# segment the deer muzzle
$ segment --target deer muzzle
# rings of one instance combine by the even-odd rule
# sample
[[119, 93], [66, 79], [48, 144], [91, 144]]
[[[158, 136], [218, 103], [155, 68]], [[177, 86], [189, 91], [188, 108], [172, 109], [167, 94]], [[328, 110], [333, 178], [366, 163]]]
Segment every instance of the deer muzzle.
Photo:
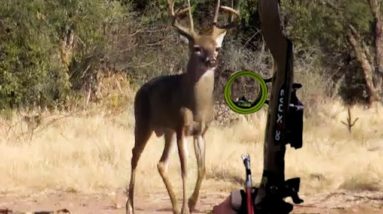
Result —
[[207, 57], [205, 60], [205, 62], [206, 66], [211, 67], [215, 67], [217, 64], [217, 59], [213, 57]]

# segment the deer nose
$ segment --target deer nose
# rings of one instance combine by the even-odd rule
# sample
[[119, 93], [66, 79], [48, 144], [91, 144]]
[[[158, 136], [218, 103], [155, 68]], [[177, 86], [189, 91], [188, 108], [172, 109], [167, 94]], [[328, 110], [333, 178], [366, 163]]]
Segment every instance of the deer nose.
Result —
[[216, 58], [212, 57], [207, 57], [205, 60], [206, 65], [210, 66], [214, 66], [218, 63], [217, 62]]

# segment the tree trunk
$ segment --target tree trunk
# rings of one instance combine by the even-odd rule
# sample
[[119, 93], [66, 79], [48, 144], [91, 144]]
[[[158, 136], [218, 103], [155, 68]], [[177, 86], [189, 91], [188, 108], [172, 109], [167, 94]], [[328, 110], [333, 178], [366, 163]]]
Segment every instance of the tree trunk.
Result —
[[381, 99], [383, 95], [383, 93], [382, 95], [383, 89], [382, 90], [383, 84], [383, 22], [381, 14], [381, 2], [377, 0], [368, 0], [372, 14], [374, 18], [374, 29], [375, 51], [375, 66], [376, 64], [375, 73], [375, 86], [380, 96]]
[[379, 100], [378, 92], [377, 91], [375, 86], [373, 82], [374, 69], [373, 64], [371, 60], [371, 56], [368, 49], [361, 39], [359, 34], [351, 24], [350, 27], [349, 25], [350, 30], [347, 35], [347, 38], [353, 49], [355, 53], [357, 59], [361, 66], [368, 91], [369, 95], [369, 105], [370, 105], [374, 102]]
[[381, 6], [379, 1], [377, 0], [368, 0], [372, 14], [374, 18], [374, 36], [376, 52], [376, 61], [377, 67], [380, 72], [383, 72], [383, 33], [382, 35], [383, 27], [382, 18], [381, 14], [380, 9]]

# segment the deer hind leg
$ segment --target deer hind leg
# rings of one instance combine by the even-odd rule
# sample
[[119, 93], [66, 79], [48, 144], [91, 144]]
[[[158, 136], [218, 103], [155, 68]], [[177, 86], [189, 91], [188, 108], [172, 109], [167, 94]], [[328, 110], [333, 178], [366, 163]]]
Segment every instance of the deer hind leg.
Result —
[[129, 187], [128, 192], [128, 198], [126, 204], [126, 213], [134, 213], [134, 196], [135, 178], [136, 168], [140, 157], [142, 152], [144, 149], [151, 135], [152, 131], [148, 126], [144, 125], [136, 124], [135, 131], [135, 144], [133, 150], [132, 148], [131, 169], [131, 175]]
[[198, 175], [197, 180], [194, 191], [190, 198], [189, 199], [188, 203], [190, 211], [193, 211], [198, 200], [200, 188], [201, 188], [202, 182], [205, 176], [206, 171], [205, 164], [205, 141], [203, 136], [201, 135], [196, 135], [198, 136], [194, 136], [194, 145], [195, 153], [197, 161], [198, 169]]
[[163, 153], [159, 162], [157, 165], [158, 171], [162, 178], [167, 190], [172, 204], [173, 212], [174, 214], [179, 213], [179, 211], [174, 191], [172, 186], [169, 180], [169, 178], [167, 174], [168, 166], [169, 156], [174, 147], [175, 143], [175, 136], [176, 136], [174, 131], [168, 131], [166, 132], [165, 133], [165, 144], [164, 148]]
[[182, 183], [183, 191], [183, 196], [181, 212], [183, 214], [188, 214], [189, 212], [187, 201], [186, 196], [187, 198], [187, 166], [186, 141], [183, 126], [182, 128], [177, 130], [177, 144], [178, 150], [181, 166]]

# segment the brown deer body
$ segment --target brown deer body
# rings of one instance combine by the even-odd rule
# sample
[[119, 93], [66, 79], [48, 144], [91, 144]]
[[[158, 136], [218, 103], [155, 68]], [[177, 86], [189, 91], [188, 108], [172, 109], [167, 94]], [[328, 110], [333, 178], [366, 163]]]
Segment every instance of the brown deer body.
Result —
[[[131, 170], [131, 175], [128, 198], [126, 206], [127, 213], [134, 213], [134, 195], [135, 175], [137, 164], [141, 154], [144, 148], [153, 131], [158, 136], [164, 135], [165, 141], [164, 151], [157, 166], [170, 197], [174, 213], [179, 213], [175, 194], [169, 180], [167, 173], [167, 169], [170, 152], [176, 143], [181, 164], [181, 169], [183, 188], [183, 196], [181, 213], [188, 213], [193, 210], [197, 202], [202, 181], [205, 175], [205, 141], [204, 136], [210, 123], [213, 119], [213, 104], [214, 72], [218, 63], [217, 58], [219, 50], [226, 32], [226, 28], [216, 26], [218, 16], [218, 12], [220, 8], [231, 13], [239, 15], [237, 11], [220, 5], [218, 0], [214, 21], [214, 25], [212, 33], [208, 35], [200, 35], [194, 32], [192, 19], [189, 1], [189, 7], [177, 13], [174, 12], [174, 2], [168, 0], [170, 12], [173, 18], [173, 25], [181, 35], [187, 38], [189, 44], [190, 56], [186, 71], [185, 73], [177, 75], [159, 77], [152, 80], [143, 85], [138, 91], [135, 98], [134, 108], [135, 118], [135, 144], [132, 151]], [[187, 203], [186, 199], [187, 195], [187, 167], [186, 146], [185, 137], [193, 136], [194, 142], [194, 146], [198, 167], [198, 175], [196, 185], [193, 193]], [[179, 15], [189, 11], [190, 25], [190, 30], [179, 25], [177, 19]]]

